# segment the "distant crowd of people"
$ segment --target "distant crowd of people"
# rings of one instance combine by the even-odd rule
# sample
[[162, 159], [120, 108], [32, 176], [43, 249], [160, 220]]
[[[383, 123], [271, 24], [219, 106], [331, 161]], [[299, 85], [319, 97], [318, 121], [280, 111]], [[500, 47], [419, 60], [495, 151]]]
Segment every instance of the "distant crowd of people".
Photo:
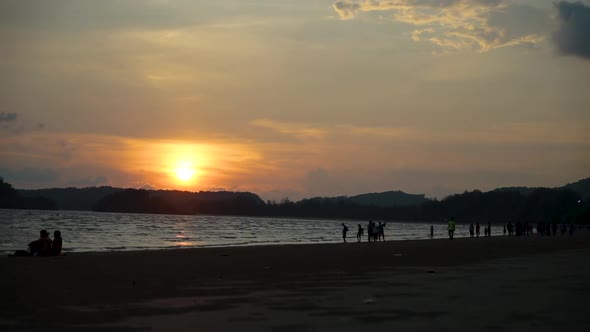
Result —
[[40, 230], [40, 238], [29, 243], [28, 246], [28, 250], [19, 250], [15, 252], [15, 256], [58, 256], [62, 255], [62, 251], [63, 241], [61, 236], [61, 232], [57, 229], [54, 233], [54, 237], [53, 241], [49, 236], [49, 233], [45, 230]]
[[[574, 231], [576, 227], [573, 223], [569, 224], [563, 224], [539, 222], [536, 227], [536, 234], [543, 236], [556, 236], [559, 231], [563, 235], [568, 234], [573, 235]], [[535, 233], [535, 227], [531, 224], [527, 222], [518, 222], [515, 224], [509, 222], [503, 226], [503, 235], [509, 235], [522, 236]], [[368, 236], [366, 241], [370, 242], [385, 241], [384, 229], [387, 222], [378, 222], [378, 224], [371, 220], [367, 227]], [[469, 234], [470, 238], [479, 237], [481, 228], [480, 223], [471, 223], [469, 226]], [[447, 224], [447, 228], [449, 239], [453, 239], [455, 234], [456, 226], [454, 217], [450, 217]], [[483, 232], [485, 237], [492, 237], [492, 225], [489, 221], [484, 227]], [[357, 242], [361, 242], [364, 235], [364, 228], [358, 223]], [[348, 228], [343, 222], [342, 237], [346, 243]], [[430, 225], [430, 237], [434, 239], [434, 226]], [[590, 232], [590, 225], [588, 229]]]
[[[370, 220], [367, 226], [367, 241], [370, 242], [385, 241], [384, 229], [386, 225], [386, 222], [381, 222], [375, 223], [374, 221]], [[364, 235], [364, 228], [358, 223], [357, 238], [357, 242], [361, 242]], [[346, 243], [348, 228], [343, 222], [342, 224], [343, 227], [342, 232], [342, 237], [344, 242]]]

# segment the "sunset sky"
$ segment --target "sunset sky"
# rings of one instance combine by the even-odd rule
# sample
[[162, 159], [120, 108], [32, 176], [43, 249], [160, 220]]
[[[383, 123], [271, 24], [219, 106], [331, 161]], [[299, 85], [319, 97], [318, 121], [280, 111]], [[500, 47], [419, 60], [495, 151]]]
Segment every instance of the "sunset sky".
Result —
[[223, 0], [59, 1], [2, 0], [0, 8], [0, 176], [17, 188], [110, 186], [191, 190], [238, 190], [255, 192], [265, 199], [299, 198], [397, 190], [437, 197], [473, 189], [487, 190], [502, 186], [558, 186], [590, 176], [590, 0], [575, 2], [545, 0]]

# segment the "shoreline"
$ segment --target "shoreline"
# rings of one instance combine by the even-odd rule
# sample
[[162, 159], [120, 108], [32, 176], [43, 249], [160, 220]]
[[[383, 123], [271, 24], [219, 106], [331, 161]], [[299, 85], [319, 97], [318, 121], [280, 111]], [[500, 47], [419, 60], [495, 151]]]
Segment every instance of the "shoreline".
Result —
[[[214, 244], [199, 246], [185, 246], [163, 247], [143, 248], [121, 249], [112, 249], [81, 251], [68, 251], [67, 246], [64, 249], [65, 256], [77, 256], [91, 254], [105, 254], [155, 252], [178, 251], [207, 250], [218, 249], [261, 248], [286, 247], [325, 246], [337, 246], [341, 245], [346, 246], [364, 245], [385, 246], [389, 243], [395, 243], [399, 245], [435, 241], [450, 241], [448, 237], [442, 237], [411, 239], [398, 239], [374, 242], [367, 242], [364, 236], [362, 242], [357, 242], [355, 237], [350, 237], [350, 241], [344, 243], [338, 240], [322, 242], [263, 243], [257, 244], [258, 243], [219, 245]], [[484, 241], [492, 239], [518, 239], [523, 240], [536, 238], [550, 240], [548, 239], [564, 240], [569, 238], [586, 237], [590, 240], [590, 231], [577, 231], [577, 235], [571, 236], [568, 234], [564, 235], [550, 236], [540, 236], [536, 233], [518, 237], [514, 235], [498, 235], [474, 237], [464, 236], [455, 236], [453, 241]], [[10, 251], [4, 251], [7, 255], [0, 255], [0, 259], [5, 258], [13, 258], [12, 254], [14, 250]], [[37, 257], [40, 258], [48, 258], [46, 257]]]

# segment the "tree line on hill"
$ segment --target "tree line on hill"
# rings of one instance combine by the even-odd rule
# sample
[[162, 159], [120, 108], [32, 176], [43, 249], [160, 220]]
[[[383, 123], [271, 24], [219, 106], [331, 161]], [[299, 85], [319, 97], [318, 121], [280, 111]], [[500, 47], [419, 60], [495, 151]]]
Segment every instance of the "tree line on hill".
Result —
[[8, 183], [7, 184], [1, 176], [0, 179], [0, 209], [33, 209], [52, 210], [56, 210], [57, 208], [56, 202], [48, 198], [39, 195], [23, 196]]
[[192, 192], [165, 190], [124, 189], [111, 187], [26, 190], [15, 191], [11, 185], [0, 180], [0, 208], [51, 209], [67, 209], [130, 213], [234, 215], [272, 217], [326, 218], [366, 220], [417, 221], [442, 221], [453, 215], [458, 222], [486, 222], [529, 221], [590, 223], [590, 204], [584, 203], [590, 200], [590, 178], [558, 188], [502, 188], [487, 192], [476, 190], [448, 196], [441, 200], [428, 199], [421, 195], [411, 195], [399, 191], [359, 195], [350, 197], [316, 197], [293, 202], [286, 198], [279, 202], [265, 201], [255, 194], [247, 192]]

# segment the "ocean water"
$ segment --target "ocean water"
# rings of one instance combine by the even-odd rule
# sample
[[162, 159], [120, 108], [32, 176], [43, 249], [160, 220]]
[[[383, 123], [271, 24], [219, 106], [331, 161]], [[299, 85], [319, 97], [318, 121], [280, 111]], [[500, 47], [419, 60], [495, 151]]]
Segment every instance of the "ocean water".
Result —
[[[27, 244], [39, 237], [39, 231], [44, 228], [53, 236], [53, 230], [61, 230], [65, 252], [106, 251], [179, 248], [262, 245], [273, 244], [333, 243], [341, 241], [342, 222], [349, 226], [348, 242], [356, 242], [357, 224], [361, 223], [366, 233], [367, 221], [316, 220], [310, 219], [239, 217], [240, 216], [167, 215], [104, 213], [81, 211], [0, 210], [0, 253], [10, 253], [19, 249], [27, 249]], [[385, 231], [386, 240], [430, 239], [429, 229], [431, 224], [421, 223], [388, 222]], [[446, 224], [434, 224], [436, 238], [447, 238]], [[456, 237], [468, 237], [468, 225], [457, 225]], [[502, 233], [501, 226], [492, 226], [493, 234], [498, 235]]]

